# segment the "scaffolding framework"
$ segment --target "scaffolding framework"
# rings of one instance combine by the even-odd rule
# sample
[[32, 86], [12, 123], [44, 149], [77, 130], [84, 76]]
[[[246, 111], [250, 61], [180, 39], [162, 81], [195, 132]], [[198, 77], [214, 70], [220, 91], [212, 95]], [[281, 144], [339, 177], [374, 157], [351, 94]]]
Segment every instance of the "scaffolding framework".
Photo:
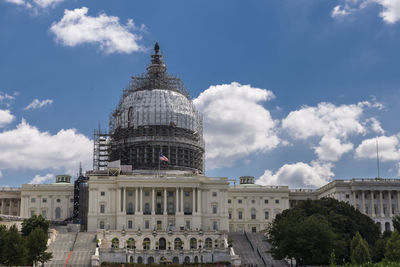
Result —
[[109, 158], [110, 136], [106, 131], [102, 131], [100, 128], [96, 130], [94, 130], [94, 142], [93, 163], [93, 170], [101, 171], [102, 170], [106, 170], [108, 165]]

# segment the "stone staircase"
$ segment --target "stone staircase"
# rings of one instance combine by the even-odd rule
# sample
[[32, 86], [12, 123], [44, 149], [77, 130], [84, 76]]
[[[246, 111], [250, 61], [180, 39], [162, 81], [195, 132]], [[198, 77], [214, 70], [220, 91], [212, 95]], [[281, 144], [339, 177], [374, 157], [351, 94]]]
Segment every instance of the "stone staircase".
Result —
[[54, 242], [51, 243], [47, 250], [53, 254], [53, 258], [49, 262], [45, 263], [45, 266], [64, 266], [91, 266], [91, 256], [94, 254], [96, 245], [95, 238], [96, 233], [78, 232], [68, 232], [62, 228], [57, 229], [58, 233]]
[[233, 241], [232, 246], [236, 254], [240, 255], [241, 259], [241, 263], [242, 265], [265, 266], [265, 265], [262, 259], [254, 249], [253, 249], [251, 244], [246, 237], [244, 233], [229, 233], [227, 237]]

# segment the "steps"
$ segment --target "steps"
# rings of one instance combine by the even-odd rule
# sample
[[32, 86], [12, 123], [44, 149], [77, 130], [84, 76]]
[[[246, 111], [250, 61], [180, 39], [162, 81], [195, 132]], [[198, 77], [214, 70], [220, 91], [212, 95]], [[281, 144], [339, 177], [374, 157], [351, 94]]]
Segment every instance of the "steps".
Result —
[[229, 233], [227, 237], [233, 241], [232, 246], [236, 254], [240, 255], [242, 265], [251, 265], [249, 264], [260, 266], [265, 266], [261, 258], [256, 251], [253, 250], [250, 243], [247, 239], [244, 233]]
[[255, 249], [259, 248], [258, 249], [258, 250], [261, 256], [267, 264], [269, 266], [279, 267], [283, 267], [288, 265], [286, 261], [278, 260], [274, 260], [271, 254], [270, 253], [271, 246], [270, 244], [262, 233], [246, 233], [247, 236], [250, 241]]

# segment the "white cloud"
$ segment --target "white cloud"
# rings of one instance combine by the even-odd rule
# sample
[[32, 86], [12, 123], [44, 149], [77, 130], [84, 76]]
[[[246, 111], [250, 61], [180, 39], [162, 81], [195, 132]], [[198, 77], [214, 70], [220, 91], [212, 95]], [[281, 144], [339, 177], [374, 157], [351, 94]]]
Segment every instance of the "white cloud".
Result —
[[54, 180], [54, 175], [50, 173], [43, 176], [37, 175], [33, 176], [35, 177], [27, 184], [42, 184], [48, 181]]
[[385, 23], [390, 24], [394, 24], [400, 20], [400, 0], [357, 0], [359, 1], [351, 0], [342, 0], [341, 2], [346, 4], [344, 6], [340, 5], [335, 6], [332, 11], [331, 14], [332, 17], [336, 18], [340, 17], [344, 15], [348, 15], [355, 12], [363, 9], [373, 4], [378, 4], [381, 8], [379, 15]]
[[315, 151], [318, 156], [319, 160], [332, 161], [337, 161], [343, 154], [352, 150], [353, 148], [353, 144], [351, 143], [342, 143], [340, 139], [333, 137], [328, 136], [324, 136], [319, 143], [319, 146], [315, 148]]
[[7, 100], [11, 100], [15, 99], [15, 97], [7, 94], [8, 93], [4, 94], [0, 92], [0, 102]]
[[237, 160], [255, 152], [262, 152], [274, 149], [280, 142], [276, 132], [277, 122], [272, 119], [270, 112], [260, 104], [275, 97], [272, 92], [266, 89], [254, 88], [249, 85], [242, 85], [236, 82], [232, 83], [212, 86], [200, 94], [193, 102], [203, 114], [204, 126], [204, 136], [206, 144], [206, 165], [207, 169], [211, 169], [226, 166], [230, 166]]
[[28, 9], [30, 9], [34, 11], [34, 13], [38, 13], [38, 9], [45, 9], [51, 7], [53, 7], [58, 4], [64, 1], [65, 0], [5, 0], [5, 2], [6, 2], [18, 5], [18, 6], [22, 6]]
[[36, 109], [41, 108], [47, 105], [51, 105], [53, 102], [53, 100], [49, 99], [42, 100], [34, 99], [29, 105], [24, 108], [26, 110], [32, 109]]
[[11, 114], [10, 110], [1, 110], [0, 108], [0, 128], [2, 128], [9, 124], [10, 123], [15, 119], [15, 116]]
[[0, 171], [0, 179], [3, 175], [1, 169]]
[[63, 2], [65, 0], [33, 0], [34, 3], [39, 6], [43, 8], [52, 7], [59, 3]]
[[0, 132], [0, 169], [20, 169], [43, 170], [48, 169], [61, 170], [65, 170], [69, 173], [74, 173], [81, 161], [84, 168], [89, 168], [91, 164], [93, 144], [91, 140], [85, 136], [76, 132], [74, 129], [60, 130], [57, 134], [53, 135], [48, 132], [41, 132], [35, 127], [30, 125], [24, 120], [14, 129]]
[[99, 14], [97, 17], [88, 16], [88, 7], [83, 7], [72, 10], [65, 10], [63, 18], [58, 22], [54, 22], [49, 30], [56, 35], [56, 40], [66, 46], [70, 46], [72, 47], [86, 43], [99, 44], [101, 49], [107, 53], [130, 53], [145, 50], [138, 42], [142, 37], [139, 35], [132, 33], [130, 30], [135, 28], [133, 20], [129, 19], [126, 25], [121, 25], [117, 16], [108, 16], [104, 13]]
[[373, 138], [367, 139], [362, 141], [360, 145], [356, 148], [355, 153], [356, 158], [365, 159], [376, 159], [376, 141], [378, 141], [379, 157], [381, 161], [396, 161], [400, 160], [400, 135], [394, 135], [392, 136], [381, 136], [377, 138]]
[[12, 3], [18, 5], [25, 5], [25, 1], [23, 0], [5, 0], [5, 2], [10, 3]]
[[266, 170], [260, 178], [256, 180], [256, 183], [262, 185], [288, 185], [292, 188], [313, 188], [320, 187], [324, 185], [330, 181], [334, 174], [330, 169], [334, 166], [329, 163], [321, 163], [316, 161], [312, 161], [310, 165], [302, 162], [298, 162], [293, 164], [286, 164], [281, 167], [274, 175], [271, 170]]

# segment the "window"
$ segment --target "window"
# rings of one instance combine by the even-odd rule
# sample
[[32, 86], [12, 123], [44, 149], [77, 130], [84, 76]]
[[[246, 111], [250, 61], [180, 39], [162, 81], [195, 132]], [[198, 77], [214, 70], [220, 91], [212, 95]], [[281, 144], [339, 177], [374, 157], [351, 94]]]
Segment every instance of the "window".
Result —
[[232, 212], [230, 210], [228, 214], [229, 214], [229, 219], [232, 219]]
[[100, 229], [104, 229], [104, 221], [100, 221]]
[[231, 204], [231, 199], [228, 199], [228, 204]]
[[356, 199], [358, 199], [358, 194], [355, 195]]
[[103, 205], [100, 205], [100, 213], [104, 213], [105, 211], [105, 205], [101, 204]]
[[101, 196], [105, 196], [105, 192], [103, 191], [101, 191]]
[[268, 199], [265, 199], [264, 202], [264, 204], [268, 204]]
[[45, 198], [43, 198], [42, 201], [43, 203], [47, 203], [47, 199]]
[[161, 197], [162, 195], [161, 191], [157, 191], [156, 194], [157, 197]]
[[46, 214], [46, 210], [42, 210], [42, 217], [45, 218], [46, 218], [47, 212]]
[[205, 243], [205, 248], [207, 249], [211, 249], [212, 247], [212, 242], [211, 238], [206, 238]]
[[251, 228], [253, 233], [257, 232], [257, 228], [255, 227], [253, 227]]
[[31, 203], [35, 203], [36, 201], [36, 199], [35, 198], [31, 198]]
[[162, 230], [162, 221], [158, 220], [157, 223], [157, 229], [158, 231]]
[[150, 214], [150, 208], [149, 203], [145, 203], [145, 206], [144, 213], [148, 214], [149, 212]]
[[31, 218], [35, 213], [34, 210], [31, 210], [30, 213]]
[[185, 192], [185, 196], [188, 197], [190, 196], [190, 192]]
[[133, 214], [133, 203], [131, 202], [128, 203], [128, 208], [127, 213], [129, 214]]
[[145, 229], [149, 229], [150, 228], [149, 225], [149, 220], [146, 220], [145, 223]]
[[217, 197], [217, 192], [212, 192], [212, 196], [215, 197]]
[[129, 220], [128, 223], [128, 229], [132, 229], [133, 228], [133, 224], [132, 220]]
[[275, 204], [279, 204], [279, 199], [276, 199], [275, 202]]
[[172, 191], [168, 191], [168, 195], [169, 197], [173, 197], [174, 196], [174, 192]]
[[213, 221], [213, 230], [218, 230], [218, 222], [217, 221]]
[[73, 203], [74, 199], [72, 197], [70, 200], [70, 203]]
[[242, 200], [240, 199], [238, 199], [238, 204], [242, 204]]
[[59, 203], [62, 201], [59, 199], [56, 200], [58, 204]]
[[251, 210], [251, 219], [254, 220], [256, 219], [256, 210], [257, 209], [253, 208]]
[[145, 194], [145, 196], [150, 196], [150, 192], [146, 191]]
[[129, 191], [128, 194], [128, 196], [132, 197], [133, 196], [133, 192], [131, 191]]
[[112, 246], [110, 247], [115, 248], [119, 248], [119, 239], [117, 238], [113, 238], [112, 241]]
[[58, 206], [55, 210], [56, 215], [56, 219], [60, 219], [61, 215], [61, 208], [59, 207]]
[[213, 204], [215, 205], [212, 206], [213, 214], [217, 214], [217, 205]]
[[250, 203], [255, 204], [255, 200], [254, 199], [250, 201], [252, 202]]
[[242, 219], [242, 211], [239, 211], [238, 214], [238, 219]]
[[346, 199], [349, 199], [350, 198], [349, 194], [346, 194]]
[[191, 225], [190, 221], [191, 220], [186, 220], [186, 229], [190, 229], [190, 223]]
[[269, 218], [269, 212], [267, 211], [265, 211], [265, 219], [268, 220]]

